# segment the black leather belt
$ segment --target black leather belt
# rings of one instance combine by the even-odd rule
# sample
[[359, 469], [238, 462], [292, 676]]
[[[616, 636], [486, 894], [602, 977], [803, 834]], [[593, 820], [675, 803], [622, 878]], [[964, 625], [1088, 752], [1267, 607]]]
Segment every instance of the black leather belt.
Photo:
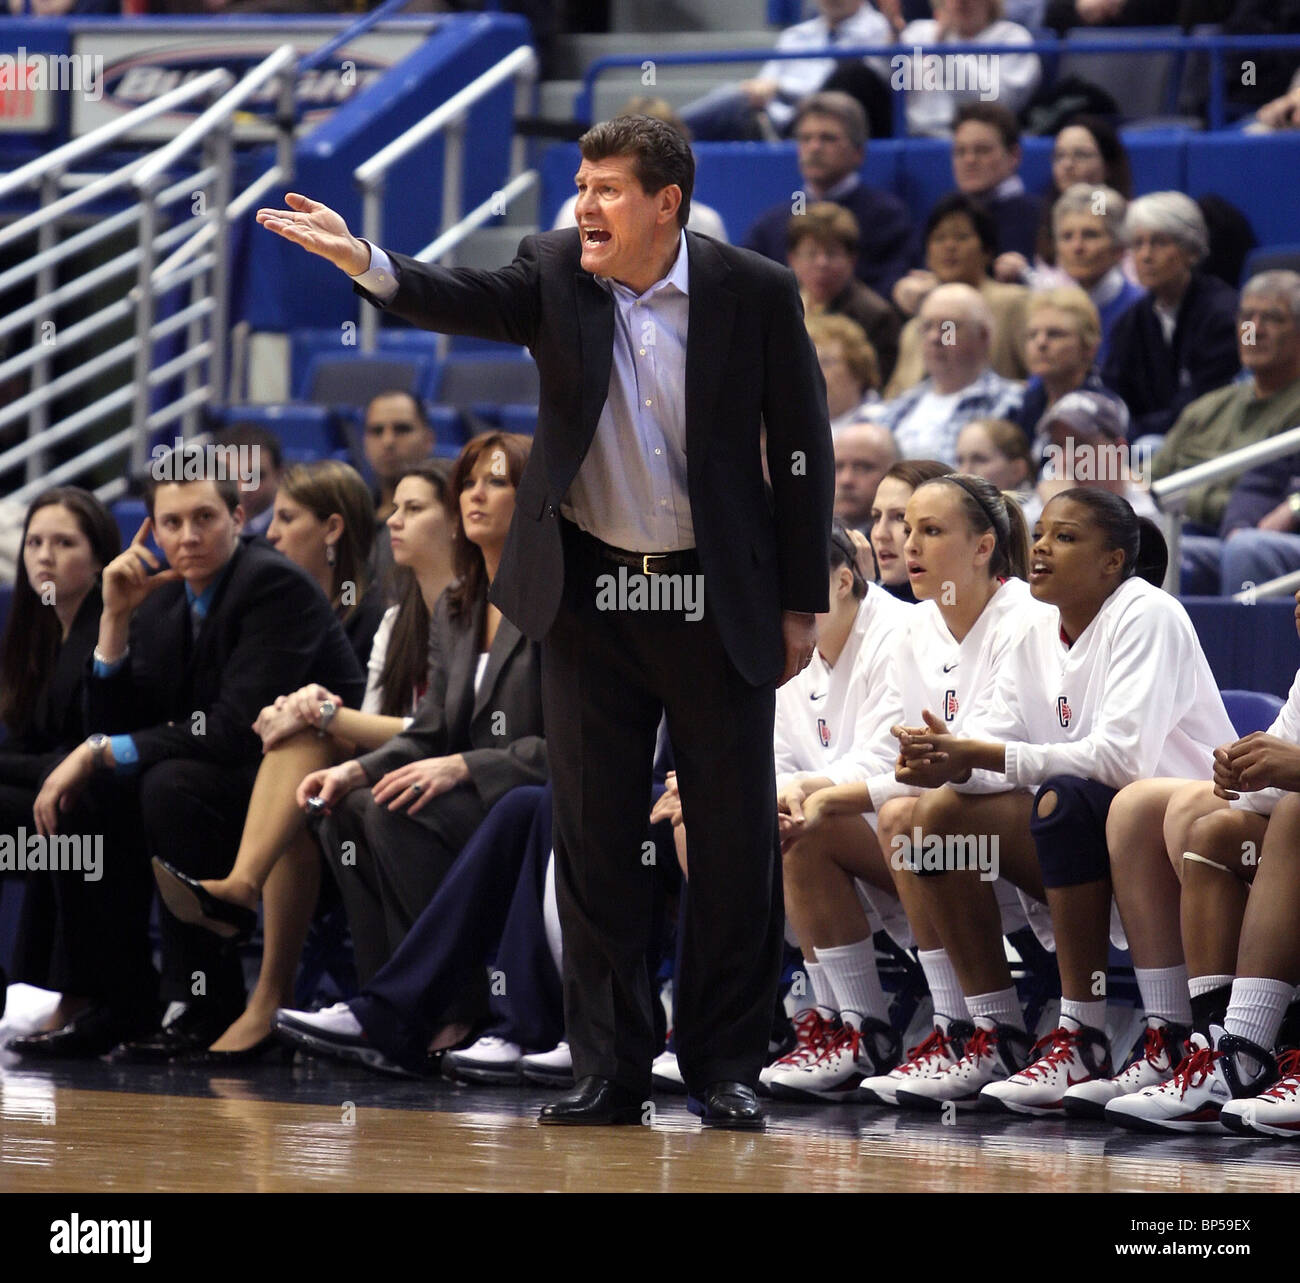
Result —
[[646, 575], [657, 574], [697, 573], [699, 569], [698, 553], [695, 548], [658, 554], [633, 552], [613, 547], [593, 538], [593, 542], [602, 558], [619, 565], [626, 566]]

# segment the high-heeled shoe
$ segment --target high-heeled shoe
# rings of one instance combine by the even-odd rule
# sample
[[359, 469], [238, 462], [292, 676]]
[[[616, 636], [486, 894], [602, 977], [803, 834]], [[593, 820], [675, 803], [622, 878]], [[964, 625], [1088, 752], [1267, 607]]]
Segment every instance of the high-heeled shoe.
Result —
[[279, 1059], [284, 1063], [290, 1063], [294, 1057], [295, 1049], [281, 1042], [273, 1030], [254, 1044], [246, 1048], [232, 1051], [223, 1051], [208, 1049], [201, 1058], [199, 1063], [222, 1067], [252, 1064], [261, 1061], [270, 1050], [279, 1051]]
[[169, 911], [182, 922], [202, 927], [227, 940], [240, 944], [249, 938], [257, 925], [256, 911], [220, 899], [206, 890], [199, 881], [182, 872], [156, 856], [152, 862], [155, 876], [161, 896]]

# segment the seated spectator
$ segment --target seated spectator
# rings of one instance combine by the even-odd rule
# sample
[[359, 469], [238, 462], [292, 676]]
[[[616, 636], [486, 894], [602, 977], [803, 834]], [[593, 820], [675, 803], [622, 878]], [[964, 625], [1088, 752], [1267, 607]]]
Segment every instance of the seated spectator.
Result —
[[[1026, 287], [994, 281], [988, 273], [995, 251], [994, 227], [990, 215], [969, 197], [954, 192], [937, 202], [925, 224], [926, 273], [913, 273], [907, 280], [928, 283], [928, 288], [960, 282], [978, 291], [994, 319], [990, 360], [994, 370], [1005, 378], [1020, 379], [1026, 374], [1023, 351], [1026, 306], [1030, 295]], [[924, 378], [919, 317], [914, 317], [904, 326], [900, 340], [898, 363], [885, 395], [898, 396]], [[896, 294], [904, 291], [907, 281], [901, 282]]]
[[[541, 716], [540, 676], [537, 648], [487, 600], [514, 509], [515, 491], [531, 442], [514, 434], [494, 433], [474, 438], [460, 455], [450, 490], [459, 497], [462, 534], [455, 540], [457, 580], [437, 602], [430, 628], [430, 684], [410, 728], [359, 758], [306, 776], [298, 790], [300, 805], [318, 796], [327, 807], [320, 840], [341, 889], [353, 935], [358, 975], [363, 984], [383, 965], [411, 927], [492, 805], [514, 786], [545, 781], [547, 766]], [[465, 993], [459, 1016], [472, 1026], [487, 994]]]
[[263, 753], [232, 869], [226, 876], [190, 883], [164, 865], [156, 868], [156, 878], [178, 917], [223, 935], [249, 924], [260, 899], [263, 907], [262, 960], [256, 984], [244, 1010], [210, 1046], [204, 1059], [216, 1064], [253, 1062], [271, 1048], [271, 1019], [276, 1008], [292, 1002], [295, 976], [320, 889], [321, 854], [297, 802], [297, 788], [305, 776], [358, 752], [380, 747], [407, 727], [429, 682], [429, 622], [434, 605], [449, 582], [451, 536], [458, 526], [450, 514], [445, 476], [430, 460], [413, 466], [398, 482], [389, 526], [393, 533], [394, 581], [400, 604], [386, 612], [370, 651], [366, 689], [359, 709], [348, 707], [321, 685], [310, 684], [263, 709], [254, 727], [262, 741]]
[[[819, 91], [837, 68], [834, 58], [778, 59], [767, 62], [757, 78], [718, 88], [683, 108], [680, 115], [695, 137], [703, 141], [741, 140], [753, 141], [786, 136], [797, 122], [796, 108], [800, 100]], [[890, 23], [868, 0], [817, 0], [818, 16], [785, 29], [776, 41], [777, 51], [822, 50], [832, 45], [889, 46], [895, 37]], [[873, 61], [882, 80], [888, 76], [888, 62], [883, 57]]]
[[1265, 133], [1300, 128], [1300, 70], [1298, 70], [1286, 92], [1261, 106], [1244, 128], [1246, 133]]
[[869, 536], [872, 523], [872, 510], [879, 482], [891, 466], [899, 460], [892, 433], [880, 424], [858, 420], [836, 434], [834, 442], [835, 464], [834, 515], [849, 527]]
[[[670, 125], [689, 141], [692, 133], [666, 100], [658, 97], [633, 96], [616, 112], [616, 117], [643, 115], [659, 119]], [[725, 224], [720, 214], [713, 208], [692, 197], [687, 226], [690, 230], [724, 242], [728, 241]], [[576, 213], [577, 197], [576, 193], [561, 204], [553, 223], [553, 231], [576, 227]]]
[[1043, 506], [1037, 496], [1034, 483], [1036, 467], [1025, 435], [1016, 423], [1003, 419], [978, 419], [970, 422], [962, 430], [957, 439], [956, 469], [958, 473], [983, 477], [1005, 494], [1014, 496], [1020, 504], [1027, 527], [1031, 529]]
[[849, 210], [832, 202], [819, 202], [811, 205], [805, 214], [791, 217], [788, 232], [789, 247], [788, 262], [798, 280], [806, 316], [838, 315], [857, 323], [872, 347], [878, 366], [874, 390], [890, 377], [896, 363], [901, 322], [893, 306], [854, 276], [860, 236], [856, 219]]
[[964, 424], [975, 418], [1014, 418], [1021, 407], [1024, 386], [1001, 377], [989, 366], [994, 324], [991, 310], [978, 291], [965, 284], [947, 284], [933, 290], [922, 305], [918, 319], [926, 377], [913, 388], [878, 408], [873, 415], [893, 430], [900, 455], [903, 459], [932, 459], [955, 463], [957, 435]]
[[[1241, 363], [1250, 378], [1230, 383], [1197, 399], [1184, 409], [1152, 461], [1151, 474], [1155, 481], [1273, 436], [1300, 423], [1300, 273], [1271, 270], [1252, 277], [1243, 287], [1238, 318], [1241, 324], [1238, 340]], [[1219, 537], [1236, 482], [1231, 477], [1197, 486], [1180, 497], [1184, 519], [1181, 591], [1186, 594], [1216, 594], [1220, 591], [1222, 546]], [[1283, 472], [1285, 464], [1268, 465]]]
[[370, 582], [368, 566], [375, 530], [373, 499], [360, 475], [349, 465], [329, 459], [312, 463], [293, 466], [283, 474], [273, 507], [273, 518], [267, 531], [268, 542], [314, 578], [331, 604], [360, 663], [364, 668], [385, 607], [383, 591]]
[[839, 91], [814, 94], [799, 104], [793, 126], [802, 189], [792, 202], [783, 202], [762, 213], [749, 230], [744, 246], [783, 264], [787, 261], [790, 217], [804, 212], [815, 202], [832, 201], [849, 210], [857, 220], [860, 240], [856, 270], [859, 279], [884, 297], [889, 297], [896, 281], [905, 273], [911, 248], [912, 222], [904, 203], [891, 193], [865, 185], [859, 176], [867, 148], [867, 122], [860, 103]]
[[242, 423], [214, 432], [213, 437], [215, 445], [252, 451], [255, 459], [259, 484], [253, 489], [241, 488], [241, 503], [246, 515], [242, 533], [244, 537], [266, 534], [273, 515], [273, 503], [283, 469], [283, 453], [279, 439], [270, 429], [254, 424]]
[[1064, 36], [1070, 29], [1089, 27], [1134, 27], [1176, 25], [1182, 22], [1183, 4], [1178, 0], [1047, 0], [1042, 25]]
[[372, 581], [383, 584], [387, 581], [392, 562], [386, 521], [393, 509], [393, 494], [397, 479], [410, 466], [431, 456], [436, 441], [435, 433], [418, 398], [408, 391], [394, 390], [376, 395], [366, 407], [363, 448], [366, 463], [375, 479], [376, 536], [372, 549], [369, 568]]
[[808, 319], [807, 326], [826, 385], [828, 412], [833, 433], [837, 432], [853, 420], [864, 406], [879, 401], [880, 378], [874, 350], [857, 324], [845, 316], [814, 315]]
[[1125, 223], [1125, 236], [1132, 250], [1138, 283], [1149, 292], [1113, 323], [1109, 358], [1101, 371], [1104, 383], [1123, 398], [1131, 414], [1131, 437], [1165, 434], [1188, 403], [1233, 379], [1239, 371], [1236, 328], [1236, 291], [1197, 269], [1209, 250], [1206, 222], [1195, 202], [1180, 192], [1168, 191], [1141, 197], [1130, 204]]
[[1225, 596], [1245, 591], [1300, 569], [1300, 453], [1256, 466], [1239, 477], [1229, 499], [1220, 530], [1221, 540], [1220, 590]]
[[1020, 126], [1014, 114], [1000, 103], [975, 101], [964, 104], [954, 118], [952, 166], [955, 189], [983, 205], [991, 215], [996, 233], [996, 255], [1017, 253], [1028, 258], [1034, 251], [1045, 208], [1042, 198], [1027, 192], [1019, 173], [1022, 157]]
[[1106, 186], [1118, 192], [1126, 201], [1132, 198], [1132, 175], [1128, 153], [1115, 128], [1102, 117], [1080, 113], [1068, 118], [1059, 126], [1054, 136], [1051, 179], [1042, 199], [1040, 221], [1035, 245], [1036, 259], [1031, 263], [1028, 256], [1015, 253], [1002, 254], [995, 264], [994, 274], [999, 279], [1045, 287], [1055, 282], [1049, 271], [1057, 262], [1053, 223], [1053, 209], [1058, 198], [1074, 184], [1083, 183], [1096, 187]]
[[1092, 487], [1108, 490], [1125, 499], [1138, 516], [1156, 520], [1158, 513], [1148, 491], [1139, 483], [1126, 437], [1127, 417], [1123, 405], [1107, 394], [1072, 392], [1058, 400], [1044, 415], [1037, 428], [1036, 437], [1045, 443], [1045, 460], [1037, 491], [1041, 506], [1066, 489]]
[[1064, 286], [1032, 294], [1029, 302], [1025, 345], [1026, 363], [1031, 374], [1017, 421], [1027, 439], [1034, 444], [1036, 458], [1043, 443], [1035, 437], [1037, 426], [1048, 408], [1068, 393], [1083, 390], [1115, 399], [1127, 421], [1127, 411], [1101, 381], [1094, 361], [1101, 339], [1101, 327], [1098, 311], [1086, 294], [1075, 286]]
[[[976, 89], [927, 88], [925, 58], [940, 58], [946, 68], [960, 57], [965, 66], [960, 82], [967, 86], [987, 86], [986, 94], [997, 93], [999, 103], [1014, 117], [1027, 105], [1041, 79], [1041, 67], [1036, 54], [998, 54], [991, 65], [987, 55], [942, 55], [942, 44], [973, 43], [996, 45], [1032, 44], [1033, 36], [1023, 25], [1002, 19], [1002, 0], [933, 0], [933, 17], [909, 22], [898, 36], [899, 45], [923, 47], [923, 54], [909, 58], [910, 77], [904, 80], [909, 135], [946, 136], [951, 133], [958, 108], [980, 91]], [[996, 83], [987, 72], [996, 69]]]
[[[103, 607], [87, 699], [87, 725], [96, 732], [48, 773], [34, 806], [40, 832], [98, 834], [106, 810], [118, 818], [119, 832], [99, 883], [71, 877], [55, 879], [58, 927], [64, 934], [90, 919], [96, 932], [95, 967], [119, 974], [117, 1002], [138, 1011], [154, 1000], [147, 931], [152, 888], [148, 858], [170, 860], [191, 877], [217, 876], [229, 869], [262, 753], [253, 720], [278, 694], [316, 678], [355, 701], [362, 691], [362, 671], [324, 595], [307, 574], [263, 543], [241, 541], [237, 483], [229, 481], [165, 479], [172, 473], [189, 474], [187, 455], [157, 461], [145, 495], [149, 515], [129, 548], [105, 568], [102, 579]], [[243, 1007], [244, 984], [240, 962], [213, 934], [184, 925], [165, 908], [160, 911], [165, 1012], [162, 1029], [121, 1049], [128, 1059], [166, 1060], [206, 1048]], [[63, 1028], [17, 1048], [31, 1054], [59, 1054], [75, 1031]], [[130, 1030], [105, 1024], [94, 1041], [79, 1042], [76, 1054], [97, 1055]], [[152, 530], [169, 565], [165, 570], [146, 542]]]
[[1109, 187], [1080, 183], [1072, 186], [1059, 197], [1051, 212], [1057, 263], [1067, 278], [1085, 292], [1096, 308], [1099, 316], [1101, 340], [1094, 359], [1098, 365], [1104, 365], [1109, 353], [1109, 338], [1117, 320], [1144, 295], [1144, 289], [1127, 279], [1120, 264], [1125, 254], [1124, 233], [1127, 203], [1117, 191]]
[[[119, 531], [109, 511], [92, 494], [77, 487], [54, 487], [36, 496], [24, 516], [12, 598], [0, 654], [0, 719], [7, 737], [0, 749], [0, 831], [17, 843], [19, 830], [32, 825], [34, 804], [44, 775], [85, 739], [84, 683], [103, 608], [98, 575], [120, 552]], [[153, 1010], [121, 1002], [136, 991], [130, 979], [119, 989], [114, 957], [100, 958], [94, 919], [113, 910], [111, 903], [87, 901], [88, 918], [75, 924], [63, 940], [53, 936], [56, 910], [52, 875], [47, 871], [28, 871], [13, 959], [16, 980], [61, 993], [60, 1001], [44, 1028], [52, 1030], [71, 1025], [80, 1038], [94, 1038], [103, 1028], [149, 1027]], [[0, 1012], [5, 1000], [5, 974], [0, 969]]]

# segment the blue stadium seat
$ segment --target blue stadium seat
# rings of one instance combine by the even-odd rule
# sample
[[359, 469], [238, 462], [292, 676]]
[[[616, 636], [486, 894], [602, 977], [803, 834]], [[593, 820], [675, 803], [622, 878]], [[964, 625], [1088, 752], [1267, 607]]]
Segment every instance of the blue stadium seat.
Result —
[[1292, 132], [1261, 137], [1231, 132], [1189, 134], [1186, 141], [1187, 165], [1185, 191], [1194, 198], [1213, 192], [1236, 204], [1245, 213], [1262, 246], [1281, 245], [1295, 241], [1294, 198], [1295, 176], [1300, 170], [1300, 133]]
[[226, 426], [242, 423], [254, 424], [272, 431], [283, 446], [286, 458], [295, 461], [327, 458], [342, 445], [334, 418], [329, 410], [321, 406], [296, 404], [278, 405], [236, 405], [225, 407], [219, 414]]
[[374, 396], [382, 392], [397, 389], [408, 391], [424, 400], [430, 397], [437, 378], [437, 361], [431, 356], [382, 353], [371, 355], [356, 353], [326, 355], [319, 353], [308, 362], [304, 387], [299, 390], [299, 399], [319, 405], [365, 407]]
[[147, 515], [146, 505], [142, 499], [128, 498], [116, 501], [110, 509], [121, 534], [123, 548], [129, 545]]
[[532, 436], [536, 430], [539, 408], [535, 405], [523, 405], [509, 404], [500, 406], [500, 423], [504, 431]]
[[1221, 694], [1230, 719], [1238, 736], [1243, 737], [1257, 731], [1267, 730], [1283, 706], [1284, 701], [1274, 694], [1249, 690], [1223, 690]]
[[1290, 243], [1262, 246], [1250, 252], [1244, 263], [1241, 278], [1242, 285], [1255, 274], [1265, 271], [1284, 269], [1300, 272], [1300, 241]]

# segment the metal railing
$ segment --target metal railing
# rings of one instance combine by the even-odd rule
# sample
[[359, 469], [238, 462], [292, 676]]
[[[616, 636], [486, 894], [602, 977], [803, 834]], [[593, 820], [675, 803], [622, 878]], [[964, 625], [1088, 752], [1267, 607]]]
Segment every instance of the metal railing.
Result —
[[[151, 431], [178, 420], [192, 434], [204, 403], [225, 396], [229, 227], [264, 191], [292, 175], [294, 48], [284, 44], [237, 83], [228, 71], [215, 69], [0, 179], [0, 200], [34, 189], [40, 208], [0, 229], [0, 249], [34, 239], [33, 256], [0, 275], [0, 290], [27, 285], [35, 298], [0, 319], [0, 340], [30, 331], [30, 345], [0, 363], [0, 381], [25, 377], [27, 389], [0, 410], [0, 431], [26, 419], [26, 439], [0, 451], [0, 471], [22, 464], [26, 481], [8, 497], [24, 503], [46, 486], [78, 481], [115, 460], [122, 465], [113, 479], [95, 490], [107, 502], [126, 491], [128, 470], [144, 466]], [[277, 76], [280, 82], [276, 163], [233, 201], [233, 114]], [[106, 174], [71, 173], [71, 166], [93, 158], [160, 115], [211, 101], [209, 106], [171, 142]], [[60, 286], [57, 271], [77, 254], [99, 251], [134, 228], [135, 244]], [[114, 296], [95, 311], [65, 323], [60, 311], [99, 290]], [[87, 447], [53, 468], [47, 467], [49, 448], [76, 440]], [[69, 220], [87, 221], [93, 209], [125, 203], [125, 207], [74, 229]], [[157, 362], [154, 349], [166, 339], [182, 350]], [[63, 417], [51, 422], [57, 401], [63, 403]]]
[[[506, 82], [515, 82], [514, 116], [528, 113], [539, 66], [533, 49], [521, 45], [355, 169], [354, 178], [363, 193], [362, 237], [374, 245], [382, 244], [382, 214], [385, 183], [390, 170], [419, 146], [439, 134], [444, 135], [443, 192], [440, 235], [414, 256], [422, 261], [452, 262], [455, 248], [492, 217], [504, 214], [512, 201], [538, 183], [537, 171], [524, 169], [526, 140], [516, 133], [512, 140], [507, 183], [493, 196], [465, 214], [463, 184], [466, 129], [470, 108]], [[378, 311], [366, 306], [361, 313], [361, 351], [371, 354], [375, 350], [378, 328]], [[447, 336], [439, 336], [440, 352], [445, 354]]]
[[[1169, 548], [1169, 565], [1163, 586], [1176, 595], [1179, 586], [1181, 531], [1182, 519], [1190, 490], [1237, 475], [1251, 468], [1300, 451], [1300, 427], [1295, 427], [1265, 440], [1229, 452], [1215, 459], [1191, 467], [1151, 483], [1151, 493], [1161, 511], [1163, 531]], [[1291, 590], [1285, 587], [1273, 592], [1264, 591], [1285, 580], [1276, 580], [1251, 590], [1254, 599]]]
[[[1300, 35], [1256, 36], [1196, 35], [1157, 38], [1136, 35], [1130, 40], [1062, 39], [1038, 39], [1026, 44], [981, 44], [968, 41], [925, 45], [921, 51], [942, 56], [972, 54], [1034, 54], [1047, 57], [1149, 53], [1206, 54], [1209, 61], [1207, 116], [1209, 129], [1222, 129], [1226, 123], [1225, 54], [1267, 51], [1300, 51]], [[786, 50], [674, 51], [604, 55], [590, 62], [574, 105], [574, 118], [587, 124], [593, 123], [595, 84], [602, 74], [617, 68], [642, 69], [647, 61], [657, 67], [800, 60], [911, 57], [916, 46], [892, 45], [840, 45], [817, 49]], [[905, 115], [906, 89], [892, 90], [894, 137], [907, 137]]]

